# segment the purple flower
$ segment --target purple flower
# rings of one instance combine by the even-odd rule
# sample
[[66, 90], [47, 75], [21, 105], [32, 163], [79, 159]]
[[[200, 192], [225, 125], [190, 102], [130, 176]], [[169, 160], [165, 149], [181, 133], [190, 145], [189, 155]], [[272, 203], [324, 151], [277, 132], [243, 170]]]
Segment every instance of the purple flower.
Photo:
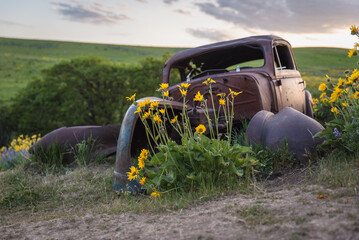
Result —
[[334, 128], [333, 135], [334, 133], [335, 137], [341, 137], [342, 134], [339, 132], [337, 128]]

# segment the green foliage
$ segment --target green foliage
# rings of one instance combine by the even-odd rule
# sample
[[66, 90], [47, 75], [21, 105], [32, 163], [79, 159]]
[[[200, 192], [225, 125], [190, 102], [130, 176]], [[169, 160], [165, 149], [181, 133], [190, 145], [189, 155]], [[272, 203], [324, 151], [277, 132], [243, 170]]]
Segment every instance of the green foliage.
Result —
[[87, 138], [89, 139], [84, 140], [77, 144], [76, 145], [71, 151], [74, 155], [75, 160], [77, 164], [81, 167], [88, 168], [89, 164], [93, 164], [105, 159], [107, 157], [106, 156], [97, 152], [96, 151], [96, 140], [91, 137]]
[[154, 155], [149, 162], [146, 167], [144, 174], [149, 179], [145, 185], [150, 193], [153, 186], [164, 191], [180, 189], [186, 191], [190, 189], [195, 190], [201, 187], [213, 188], [213, 186], [220, 186], [232, 181], [240, 183], [239, 177], [247, 176], [254, 166], [260, 163], [251, 156], [252, 152], [249, 147], [237, 145], [231, 146], [228, 141], [216, 139], [211, 139], [203, 135], [195, 133], [194, 138], [184, 139], [183, 137], [181, 146], [171, 140], [165, 145], [159, 146], [159, 152]]
[[[163, 98], [161, 102], [149, 99], [136, 102], [135, 95], [127, 98], [138, 106], [135, 114], [139, 113], [139, 118], [143, 123], [153, 156], [149, 162], [145, 164], [150, 150], [142, 149], [137, 163], [138, 167], [132, 166], [127, 174], [129, 180], [138, 180], [144, 189], [154, 197], [161, 197], [163, 192], [174, 191], [184, 192], [204, 188], [212, 188], [216, 186], [227, 186], [232, 182], [243, 183], [242, 177], [246, 179], [248, 184], [250, 174], [254, 173], [253, 167], [261, 164], [252, 156], [251, 148], [239, 145], [231, 145], [234, 110], [234, 98], [241, 93], [230, 90], [229, 95], [221, 94], [218, 109], [213, 108], [213, 114], [209, 114], [207, 103], [209, 100], [214, 107], [212, 84], [216, 82], [209, 78], [202, 83], [209, 87], [210, 98], [206, 99], [198, 92], [193, 100], [199, 102], [199, 107], [207, 119], [196, 127], [191, 125], [186, 106], [187, 101], [186, 96], [191, 83], [183, 83], [179, 85], [179, 90], [183, 97], [182, 114], [178, 109], [174, 110], [172, 104], [172, 99], [168, 97], [168, 84], [162, 83], [159, 90]], [[226, 126], [220, 129], [218, 125], [220, 114], [225, 118]], [[166, 129], [178, 133], [173, 140]]]
[[44, 134], [54, 129], [62, 126], [83, 125], [103, 125], [115, 120], [117, 116], [114, 110], [116, 106], [121, 106], [123, 90], [129, 83], [120, 79], [121, 73], [119, 69], [105, 60], [95, 57], [87, 58], [76, 58], [68, 62], [63, 62], [52, 67], [44, 72], [44, 79], [33, 81], [23, 90], [17, 95], [11, 108], [11, 116], [17, 124], [17, 130], [21, 132], [28, 133], [39, 132]]
[[[95, 55], [106, 59], [114, 63], [120, 63], [133, 64], [148, 57], [162, 58], [160, 57], [168, 51], [171, 55], [183, 49], [175, 48], [147, 47], [103, 44], [96, 44], [52, 41], [0, 38], [0, 101], [4, 101], [5, 105], [10, 105], [14, 96], [30, 82], [34, 79], [40, 78], [42, 69], [48, 68], [65, 60], [68, 61], [76, 57], [86, 57], [90, 55]], [[161, 71], [164, 61], [159, 69]]]
[[278, 149], [273, 150], [269, 148], [265, 148], [260, 145], [252, 145], [254, 156], [262, 165], [255, 168], [262, 173], [267, 174], [271, 174], [277, 172], [283, 172], [292, 168], [300, 162], [296, 160], [293, 152], [290, 151], [288, 145], [285, 140]]
[[64, 126], [87, 125], [102, 125], [120, 122], [129, 104], [125, 101], [125, 96], [134, 91], [140, 92], [139, 96], [147, 96], [153, 94], [155, 86], [160, 80], [161, 74], [161, 70], [164, 59], [160, 59], [148, 58], [135, 65], [115, 64], [103, 59], [96, 57], [88, 57], [86, 58], [77, 58], [59, 63], [48, 69], [43, 71], [44, 78], [33, 81], [14, 98], [10, 111], [11, 121], [14, 124], [13, 129], [20, 133], [40, 133], [45, 134], [54, 129]]
[[[316, 137], [324, 138], [324, 143], [320, 146], [326, 150], [347, 151], [358, 153], [359, 151], [359, 145], [357, 142], [359, 138], [359, 88], [358, 84], [359, 80], [359, 72], [357, 68], [352, 71], [347, 71], [344, 79], [339, 78], [338, 81], [333, 82], [329, 76], [327, 76], [327, 83], [321, 83], [318, 89], [322, 93], [319, 99], [313, 99], [314, 107], [315, 111], [326, 113], [327, 116], [331, 116], [329, 121], [325, 122], [326, 129], [316, 135]], [[358, 44], [356, 42], [354, 49], [349, 50], [348, 57], [351, 58], [352, 56], [357, 54], [357, 48]], [[352, 25], [351, 30], [351, 34], [359, 37], [358, 28]], [[329, 108], [331, 112], [328, 113]]]
[[62, 172], [64, 169], [63, 160], [64, 154], [67, 154], [66, 149], [65, 147], [57, 145], [58, 144], [52, 144], [45, 149], [42, 145], [37, 146], [41, 149], [36, 150], [36, 154], [34, 154], [30, 155], [30, 160], [25, 163], [26, 168], [30, 168], [34, 171], [45, 174], [50, 173], [55, 173]]
[[49, 186], [39, 186], [40, 182], [40, 179], [36, 179], [31, 177], [27, 174], [19, 171], [15, 171], [14, 173], [9, 173], [5, 174], [1, 177], [2, 183], [2, 190], [0, 194], [0, 208], [10, 209], [21, 206], [26, 207], [34, 208], [42, 200], [54, 195], [56, 191], [56, 188], [52, 188]]
[[358, 173], [359, 165], [359, 160], [358, 156], [341, 151], [337, 152], [332, 153], [324, 158], [318, 160], [318, 167], [314, 168], [312, 175], [312, 180], [316, 183], [322, 184], [328, 187], [341, 187], [350, 188], [347, 190], [352, 190], [357, 193], [357, 187], [359, 183], [359, 171]]
[[9, 111], [9, 107], [4, 105], [1, 105], [1, 102], [0, 105], [0, 146], [4, 146], [10, 141], [11, 137], [11, 130], [13, 127], [11, 126], [12, 124], [10, 120]]

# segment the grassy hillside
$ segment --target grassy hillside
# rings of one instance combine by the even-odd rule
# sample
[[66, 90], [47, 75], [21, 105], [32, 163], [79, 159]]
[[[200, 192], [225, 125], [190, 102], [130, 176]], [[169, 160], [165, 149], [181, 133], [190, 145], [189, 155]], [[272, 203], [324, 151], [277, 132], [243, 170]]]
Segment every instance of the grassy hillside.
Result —
[[[134, 63], [148, 56], [160, 57], [167, 52], [173, 54], [181, 50], [181, 48], [169, 48], [147, 47], [116, 45], [65, 42], [34, 40], [24, 40], [18, 39], [0, 38], [0, 102], [10, 103], [10, 99], [31, 80], [40, 76], [41, 69], [47, 68], [58, 62], [78, 56], [83, 56], [94, 55], [102, 57], [114, 62]], [[319, 82], [324, 80], [326, 74], [335, 77], [341, 76], [342, 72], [356, 67], [357, 58], [348, 59], [347, 54], [347, 50], [334, 48], [296, 48], [294, 51], [298, 67], [307, 83], [307, 86], [311, 89], [315, 89]]]
[[78, 43], [68, 42], [47, 41], [37, 40], [28, 40], [0, 38], [0, 100], [8, 103], [13, 96], [31, 80], [40, 76], [41, 69], [49, 67], [61, 61], [73, 58], [77, 56], [85, 56], [94, 55], [102, 57], [114, 62], [134, 63], [148, 56], [160, 57], [167, 52], [173, 54], [181, 49], [171, 48], [147, 47], [100, 44]]

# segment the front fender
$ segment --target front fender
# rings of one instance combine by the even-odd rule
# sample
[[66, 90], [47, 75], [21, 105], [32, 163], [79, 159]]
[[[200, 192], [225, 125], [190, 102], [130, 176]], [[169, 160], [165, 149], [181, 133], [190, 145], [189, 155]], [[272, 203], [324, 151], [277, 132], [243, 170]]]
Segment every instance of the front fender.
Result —
[[[131, 150], [135, 148], [139, 148], [144, 144], [140, 144], [137, 142], [147, 143], [145, 132], [141, 134], [139, 131], [144, 131], [144, 129], [140, 128], [138, 124], [143, 124], [140, 122], [138, 122], [139, 118], [139, 114], [134, 114], [138, 107], [134, 104], [132, 104], [127, 111], [123, 120], [120, 131], [117, 145], [116, 158], [115, 168], [113, 176], [113, 187], [115, 191], [121, 191], [119, 192], [128, 191], [134, 193], [139, 192], [141, 188], [138, 180], [133, 180], [129, 181], [126, 173], [127, 173], [132, 165]], [[151, 102], [159, 101], [159, 107], [163, 107], [165, 104], [168, 105], [171, 103], [169, 101], [154, 97], [151, 97]], [[183, 104], [179, 102], [172, 101], [171, 105], [173, 109], [181, 111], [183, 108]], [[148, 99], [148, 97], [137, 100], [137, 103]], [[192, 109], [189, 105], [186, 109]]]

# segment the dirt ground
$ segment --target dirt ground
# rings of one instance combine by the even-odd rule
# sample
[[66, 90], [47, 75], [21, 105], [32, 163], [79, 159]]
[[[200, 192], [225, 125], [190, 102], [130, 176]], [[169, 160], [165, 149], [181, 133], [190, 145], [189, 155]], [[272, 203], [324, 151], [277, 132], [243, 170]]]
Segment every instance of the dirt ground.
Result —
[[95, 214], [90, 212], [70, 217], [56, 217], [50, 220], [42, 220], [29, 222], [25, 220], [11, 225], [0, 226], [0, 239], [277, 239], [359, 239], [359, 199], [358, 192], [348, 193], [346, 189], [328, 189], [318, 185], [309, 185], [296, 176], [290, 178], [280, 177], [268, 182], [260, 190], [253, 194], [239, 194], [231, 196], [227, 196], [186, 209], [156, 214], [143, 213], [139, 214], [125, 213], [117, 215], [113, 214]]

